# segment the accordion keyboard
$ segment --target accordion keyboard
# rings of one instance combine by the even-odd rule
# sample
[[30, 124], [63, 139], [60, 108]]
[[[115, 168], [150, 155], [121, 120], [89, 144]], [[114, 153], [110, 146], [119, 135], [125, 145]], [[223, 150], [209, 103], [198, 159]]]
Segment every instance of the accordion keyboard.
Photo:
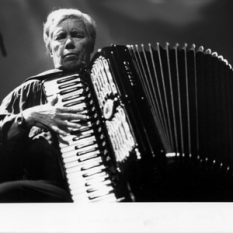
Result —
[[69, 75], [58, 78], [45, 79], [44, 84], [44, 89], [48, 102], [53, 95], [57, 95], [59, 99], [57, 105], [65, 107], [79, 106], [84, 108], [83, 112], [90, 118], [78, 131], [67, 136], [63, 136], [59, 135], [58, 138], [61, 155], [63, 162], [65, 175], [69, 186], [71, 196], [74, 202], [117, 202], [111, 178], [103, 161], [103, 157], [107, 155], [108, 153], [106, 146], [105, 138], [99, 122], [91, 92], [87, 84], [81, 80], [80, 76], [76, 74], [77, 75]]

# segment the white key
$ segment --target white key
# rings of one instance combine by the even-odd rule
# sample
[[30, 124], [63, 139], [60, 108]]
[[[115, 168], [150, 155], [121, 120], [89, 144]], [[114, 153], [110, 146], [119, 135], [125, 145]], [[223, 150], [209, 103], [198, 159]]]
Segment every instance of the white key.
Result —
[[90, 199], [94, 198], [101, 197], [108, 194], [113, 191], [113, 188], [108, 186], [104, 187], [100, 190], [98, 190], [94, 192], [89, 193], [84, 190], [81, 192], [79, 192], [71, 194], [74, 199], [81, 199], [85, 198], [84, 199], [88, 198]]
[[77, 166], [80, 164], [77, 159], [77, 158], [76, 156], [76, 160], [72, 161], [73, 162], [64, 163], [64, 167], [67, 168]]
[[65, 137], [62, 137], [62, 139], [67, 143], [63, 143], [62, 141], [59, 141], [59, 147], [61, 148], [74, 144], [74, 142], [82, 139], [93, 135], [94, 133], [95, 132], [91, 129], [83, 132], [81, 132], [76, 135], [69, 135]]
[[94, 165], [98, 165], [98, 164], [102, 163], [102, 159], [101, 157], [97, 157], [97, 158], [92, 159], [81, 162], [78, 162], [77, 159], [74, 163], [74, 161], [66, 163], [64, 165], [66, 169], [71, 168], [75, 166], [88, 167], [89, 165], [89, 167]]
[[92, 168], [87, 170], [83, 172], [83, 176], [86, 177], [87, 176], [91, 176], [97, 173], [99, 173], [106, 169], [107, 168], [103, 165], [100, 165], [102, 166]]
[[97, 157], [101, 156], [100, 155], [100, 151], [99, 150], [95, 150], [90, 152], [89, 152], [82, 154], [84, 155], [80, 155], [75, 151], [70, 151], [64, 154], [62, 154], [63, 162], [65, 163], [70, 161], [74, 161], [76, 159], [80, 161], [80, 162], [84, 162], [83, 161]]
[[85, 177], [85, 178], [81, 175], [83, 174], [79, 172], [81, 171], [76, 171], [76, 172], [68, 174], [67, 174], [66, 178], [67, 176], [68, 183], [70, 183], [70, 184], [84, 180], [86, 181], [84, 182], [89, 182], [91, 180], [97, 178], [108, 177], [108, 174], [104, 171], [100, 173], [93, 175], [95, 176]]
[[65, 152], [66, 149], [64, 149], [70, 146], [74, 146], [81, 147], [88, 145], [92, 145], [90, 144], [96, 143], [96, 137], [94, 136], [87, 136], [87, 137], [77, 140], [72, 141], [74, 140], [69, 141], [69, 145], [65, 145], [61, 147], [61, 152]]
[[[91, 185], [102, 184], [100, 183], [106, 181], [104, 180], [108, 180], [110, 179], [108, 175], [106, 173], [105, 176], [99, 177], [93, 179], [88, 181], [89, 180], [87, 180], [82, 177], [78, 177], [78, 179], [73, 178], [69, 184], [70, 188], [71, 189], [75, 189], [81, 187], [79, 186], [84, 186], [91, 187]], [[73, 181], [75, 182], [72, 182]]]
[[[84, 174], [86, 173], [88, 174], [95, 171], [95, 170], [92, 169], [95, 169], [98, 170], [99, 168], [100, 172], [103, 168], [105, 168], [103, 165], [96, 167], [88, 169], [84, 171], [81, 171], [81, 169], [85, 166], [81, 164], [78, 166], [77, 166], [69, 168], [66, 169], [66, 173], [71, 173], [75, 171], [80, 171]], [[90, 171], [92, 170], [93, 170], [94, 171]]]
[[66, 94], [74, 92], [78, 90], [83, 89], [83, 85], [80, 83], [76, 83], [76, 84], [74, 83], [75, 81], [69, 83], [73, 83], [73, 85], [69, 87], [64, 88], [66, 87], [63, 86], [68, 84], [63, 84], [58, 86], [58, 85], [51, 86], [49, 85], [45, 86], [46, 95], [51, 96], [49, 95], [54, 95], [54, 93], [59, 93], [61, 95], [66, 95]]
[[80, 161], [82, 161], [93, 158], [99, 156], [101, 155], [99, 154], [101, 154], [99, 150], [95, 150], [90, 152], [89, 152], [79, 156], [80, 157], [78, 157]]
[[110, 203], [117, 202], [117, 201], [116, 197], [114, 193], [111, 193], [104, 196], [100, 197], [99, 197], [95, 199], [94, 199], [90, 202], [97, 203], [101, 202], [106, 203]]
[[87, 186], [85, 182], [81, 183], [81, 181], [78, 186], [78, 184], [76, 185], [72, 185], [72, 188], [70, 185], [71, 189], [71, 193], [73, 194], [78, 193], [84, 192], [82, 191], [88, 192], [92, 192], [97, 191], [102, 189], [108, 185], [109, 186], [111, 186], [111, 182], [110, 180], [106, 180], [101, 182], [98, 183], [98, 182], [90, 186]]
[[114, 191], [112, 187], [111, 186], [107, 186], [102, 189], [94, 192], [92, 192], [88, 195], [90, 199], [91, 199], [103, 196], [109, 194], [110, 192]]
[[74, 195], [73, 197], [72, 195], [73, 202], [76, 203], [90, 203], [91, 202], [87, 195], [80, 196]]
[[66, 76], [65, 76], [58, 78], [47, 79], [44, 83], [44, 86], [47, 87], [52, 86], [56, 86], [60, 84], [61, 82], [63, 83], [68, 82], [74, 80], [81, 80], [79, 76], [80, 75], [68, 75]]
[[79, 152], [83, 152], [88, 151], [91, 149], [97, 149], [98, 147], [98, 145], [97, 144], [93, 144], [93, 145], [86, 146], [82, 148], [76, 148], [76, 145], [72, 145], [67, 147], [65, 147], [60, 150], [62, 154], [69, 151], [75, 151], [79, 153]]
[[64, 158], [63, 159], [64, 164], [66, 164], [70, 162], [77, 161], [78, 160], [78, 156], [77, 155], [74, 155]]

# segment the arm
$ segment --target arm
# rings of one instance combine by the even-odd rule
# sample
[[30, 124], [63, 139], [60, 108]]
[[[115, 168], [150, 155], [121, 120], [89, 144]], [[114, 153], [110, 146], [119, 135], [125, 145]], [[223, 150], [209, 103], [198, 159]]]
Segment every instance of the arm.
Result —
[[[80, 127], [80, 121], [84, 121], [88, 118], [80, 112], [84, 110], [78, 107], [68, 108], [60, 107], [56, 107], [57, 97], [56, 97], [46, 104], [33, 107], [24, 110], [19, 114], [14, 116], [14, 120], [11, 125], [8, 131], [7, 136], [7, 141], [10, 141], [21, 136], [29, 131], [27, 130], [33, 126], [37, 126], [46, 129], [51, 130], [63, 136], [65, 136], [73, 130], [78, 130]], [[21, 125], [18, 121], [19, 117], [26, 121]]]
[[[81, 109], [77, 108], [65, 108], [56, 106], [57, 98], [52, 99], [50, 103], [46, 103], [41, 82], [37, 80], [32, 80], [25, 83], [18, 87], [14, 90], [4, 99], [0, 108], [0, 143], [6, 143], [11, 141], [16, 140], [20, 137], [28, 135], [29, 131], [32, 126], [37, 126], [48, 130], [52, 130], [57, 133], [64, 135], [69, 132], [73, 129], [79, 128], [80, 124], [80, 120], [86, 119], [85, 115], [81, 114]], [[17, 117], [22, 115], [24, 119], [26, 127], [21, 127], [17, 122]], [[71, 121], [79, 121], [76, 123]]]

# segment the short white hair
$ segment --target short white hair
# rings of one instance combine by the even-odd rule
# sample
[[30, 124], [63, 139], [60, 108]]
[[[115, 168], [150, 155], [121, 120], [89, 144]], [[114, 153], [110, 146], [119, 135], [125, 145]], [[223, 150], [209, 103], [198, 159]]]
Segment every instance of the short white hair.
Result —
[[44, 24], [43, 34], [43, 38], [45, 43], [46, 48], [49, 52], [51, 51], [50, 42], [50, 35], [54, 27], [58, 25], [62, 22], [67, 19], [76, 19], [80, 20], [84, 24], [87, 34], [88, 37], [90, 41], [90, 45], [94, 48], [96, 36], [96, 24], [94, 20], [87, 14], [83, 13], [77, 9], [66, 9], [62, 9], [54, 10], [48, 15], [47, 20]]

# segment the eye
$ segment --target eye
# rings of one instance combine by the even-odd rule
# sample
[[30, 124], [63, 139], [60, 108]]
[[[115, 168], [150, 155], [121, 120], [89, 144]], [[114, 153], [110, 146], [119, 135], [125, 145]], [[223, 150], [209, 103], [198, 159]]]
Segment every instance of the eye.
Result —
[[62, 32], [57, 34], [54, 36], [55, 41], [56, 40], [61, 40], [66, 38], [66, 33]]
[[71, 36], [74, 38], [84, 38], [85, 36], [83, 32], [79, 32], [75, 31], [71, 33]]

